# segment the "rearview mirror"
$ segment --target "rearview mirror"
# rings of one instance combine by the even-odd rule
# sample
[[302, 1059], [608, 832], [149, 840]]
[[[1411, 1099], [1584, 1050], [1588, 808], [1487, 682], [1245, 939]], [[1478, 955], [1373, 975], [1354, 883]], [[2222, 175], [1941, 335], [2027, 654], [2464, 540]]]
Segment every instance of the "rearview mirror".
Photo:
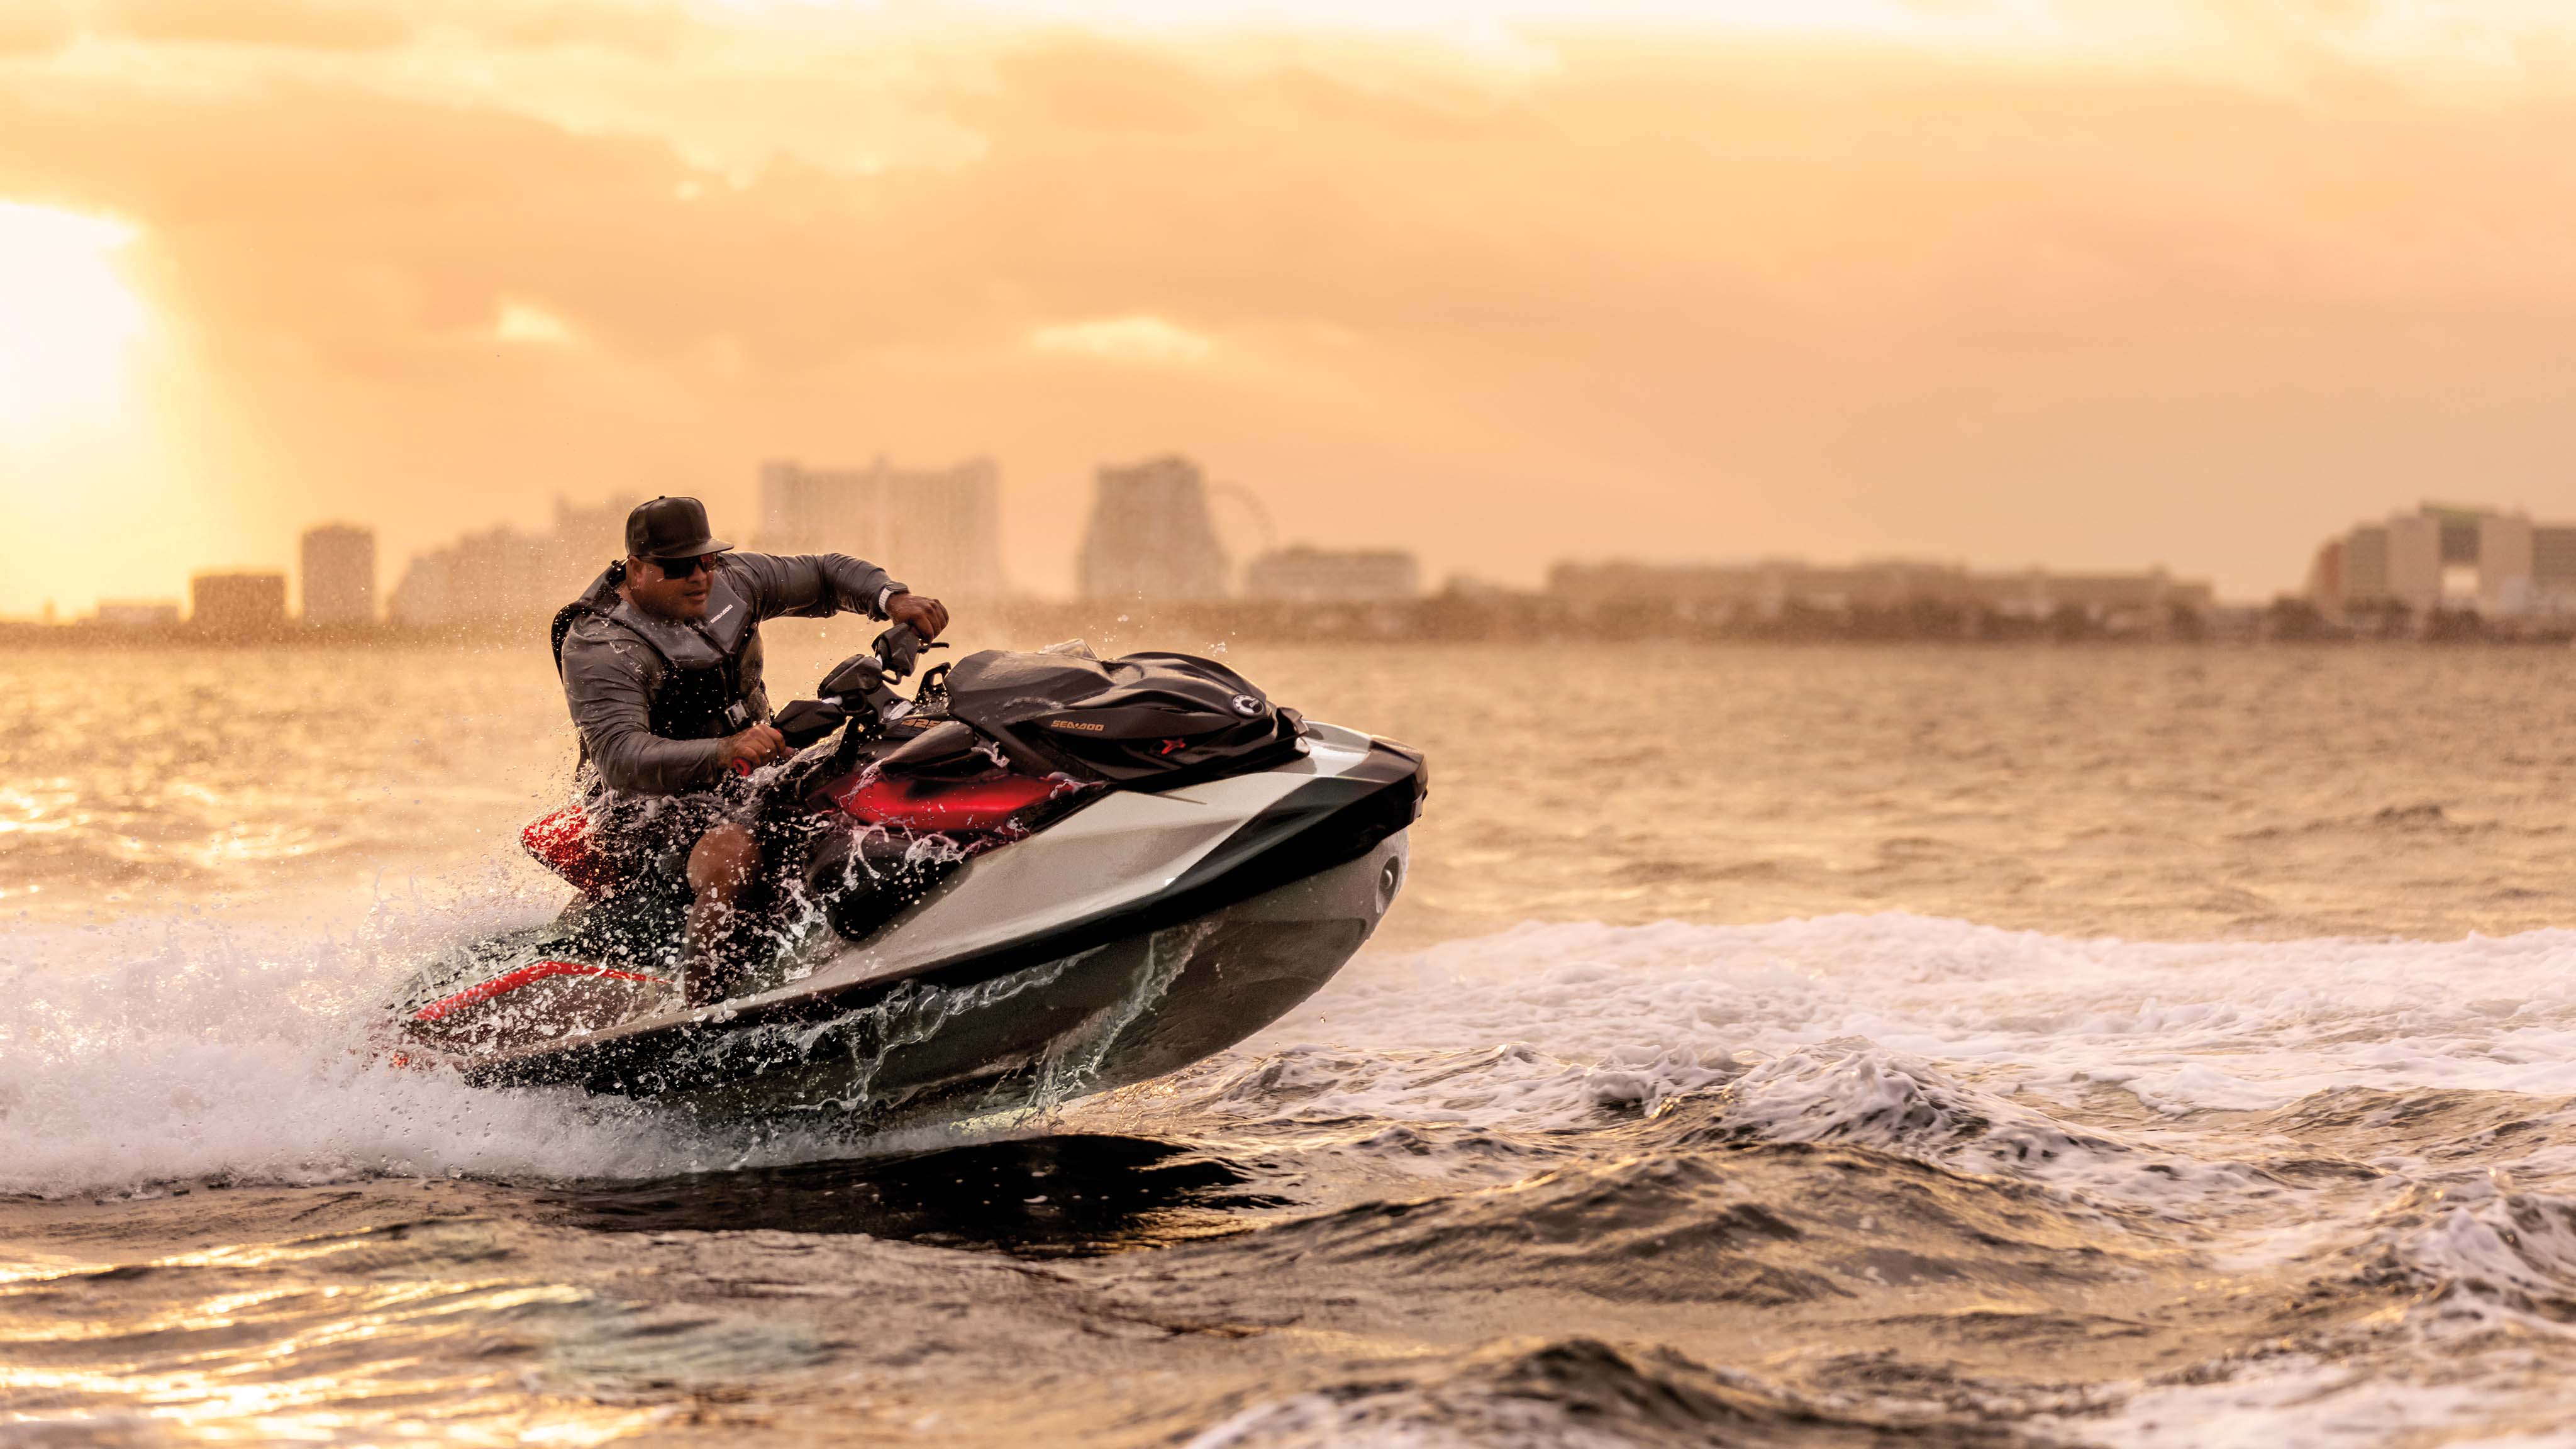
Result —
[[849, 657], [827, 674], [817, 689], [824, 696], [837, 697], [861, 693], [884, 684], [884, 676], [875, 653], [864, 652]]

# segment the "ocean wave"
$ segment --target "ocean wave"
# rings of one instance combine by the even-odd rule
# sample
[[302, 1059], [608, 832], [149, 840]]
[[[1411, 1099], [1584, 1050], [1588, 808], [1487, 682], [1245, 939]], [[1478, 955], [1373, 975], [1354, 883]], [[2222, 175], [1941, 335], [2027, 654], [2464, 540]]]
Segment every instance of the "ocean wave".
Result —
[[1588, 1337], [1505, 1340], [1482, 1348], [1259, 1402], [1238, 1411], [1189, 1440], [1186, 1449], [1486, 1449], [1519, 1445], [1531, 1449], [1701, 1449], [1714, 1444], [1856, 1445], [1895, 1442], [2013, 1444], [2030, 1442], [1999, 1426], [1961, 1436], [1933, 1412], [1804, 1395], [1744, 1372], [1706, 1366], [1665, 1348], [1625, 1348]]
[[1626, 1449], [1630, 1446], [1699, 1446], [1815, 1418], [1804, 1406], [1782, 1400], [1741, 1375], [1715, 1373], [1673, 1355], [1642, 1365], [1608, 1344], [1588, 1339], [1497, 1345], [1436, 1368], [1328, 1386], [1249, 1407], [1189, 1440], [1188, 1449], [1434, 1449], [1501, 1444], [1561, 1446], [1565, 1449]]
[[1820, 1302], [1914, 1304], [1913, 1292], [1974, 1284], [1978, 1293], [2057, 1293], [2130, 1275], [2169, 1245], [2126, 1233], [2028, 1185], [1961, 1175], [1869, 1152], [1808, 1146], [1667, 1151], [1562, 1167], [1507, 1186], [1369, 1202], [1281, 1223], [1211, 1246], [1201, 1256], [1233, 1273], [1254, 1261], [1283, 1272], [1359, 1271], [1367, 1276], [1497, 1287], [1530, 1280], [1615, 1301], [1779, 1306]]
[[[2318, 1092], [2434, 1088], [2561, 1094], [2576, 1090], [2576, 932], [2448, 941], [2143, 942], [2065, 938], [1906, 915], [1819, 917], [1759, 926], [1538, 924], [1404, 955], [1365, 956], [1329, 990], [1251, 1043], [1264, 1061], [1229, 1080], [1213, 1111], [1295, 1107], [1297, 1111], [1541, 1126], [1587, 1121], [1608, 1107], [1645, 1111], [1732, 1080], [1750, 1066], [1845, 1042], [1925, 1063], [1991, 1098], [2047, 1107], [2107, 1090], [2128, 1099], [2150, 1125], [2204, 1114], [2274, 1111]], [[1486, 1057], [1470, 1071], [1325, 1071], [1269, 1065], [1303, 1051], [1351, 1063]]]

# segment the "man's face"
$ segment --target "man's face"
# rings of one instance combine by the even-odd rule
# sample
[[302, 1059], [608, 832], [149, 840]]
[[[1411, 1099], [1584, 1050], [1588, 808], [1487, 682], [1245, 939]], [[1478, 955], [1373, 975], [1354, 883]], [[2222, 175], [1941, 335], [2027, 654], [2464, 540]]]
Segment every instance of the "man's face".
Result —
[[[657, 560], [629, 557], [626, 572], [627, 592], [638, 607], [652, 614], [677, 620], [694, 620], [705, 615], [715, 555], [709, 555], [695, 559]], [[684, 568], [690, 572], [673, 575]]]

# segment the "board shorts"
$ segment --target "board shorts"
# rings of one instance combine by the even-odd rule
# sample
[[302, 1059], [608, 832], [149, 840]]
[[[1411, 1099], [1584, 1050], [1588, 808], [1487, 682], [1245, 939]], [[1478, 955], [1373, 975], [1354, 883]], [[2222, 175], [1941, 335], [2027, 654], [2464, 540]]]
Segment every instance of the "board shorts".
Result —
[[689, 852], [708, 830], [725, 823], [754, 825], [757, 803], [747, 790], [722, 788], [674, 795], [609, 795], [586, 805], [593, 849], [621, 874], [684, 874]]

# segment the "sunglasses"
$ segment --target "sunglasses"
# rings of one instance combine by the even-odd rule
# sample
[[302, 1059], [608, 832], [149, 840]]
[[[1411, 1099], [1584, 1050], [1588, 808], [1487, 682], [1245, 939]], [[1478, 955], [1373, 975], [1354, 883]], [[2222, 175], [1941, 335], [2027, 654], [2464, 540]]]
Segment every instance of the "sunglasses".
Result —
[[655, 560], [667, 580], [679, 580], [693, 576], [702, 568], [712, 569], [713, 555], [686, 558]]

